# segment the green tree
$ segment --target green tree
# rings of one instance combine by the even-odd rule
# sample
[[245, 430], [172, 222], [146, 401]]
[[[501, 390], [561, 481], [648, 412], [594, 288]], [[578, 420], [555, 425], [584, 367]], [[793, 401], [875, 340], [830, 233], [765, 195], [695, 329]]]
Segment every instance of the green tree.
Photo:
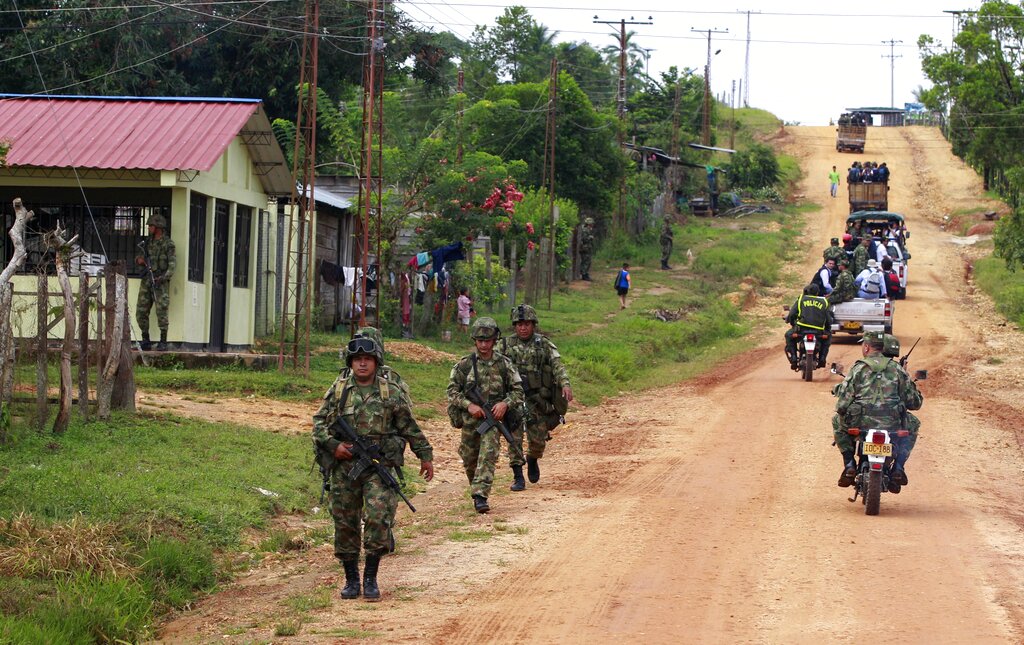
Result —
[[772, 186], [779, 181], [780, 167], [772, 149], [763, 144], [755, 143], [749, 149], [740, 151], [733, 155], [726, 167], [732, 186], [739, 188], [759, 189]]

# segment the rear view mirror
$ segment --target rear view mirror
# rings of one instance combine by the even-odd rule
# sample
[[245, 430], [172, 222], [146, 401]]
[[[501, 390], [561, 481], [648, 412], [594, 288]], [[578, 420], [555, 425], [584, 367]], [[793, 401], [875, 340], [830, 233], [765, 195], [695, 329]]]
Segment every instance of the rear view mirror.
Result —
[[844, 367], [842, 363], [832, 363], [830, 369], [831, 373], [843, 375], [844, 373]]
[[926, 370], [918, 370], [914, 372], [914, 380], [927, 380], [928, 371]]

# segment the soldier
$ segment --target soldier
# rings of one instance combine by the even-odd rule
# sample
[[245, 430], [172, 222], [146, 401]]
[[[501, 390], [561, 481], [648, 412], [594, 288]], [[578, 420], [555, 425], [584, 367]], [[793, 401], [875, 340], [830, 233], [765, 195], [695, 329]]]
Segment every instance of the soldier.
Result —
[[[561, 415], [565, 410], [559, 403], [567, 404], [574, 399], [568, 376], [556, 346], [544, 336], [535, 331], [539, 322], [535, 309], [529, 305], [519, 305], [511, 310], [511, 320], [516, 336], [511, 339], [500, 339], [500, 353], [511, 359], [521, 376], [526, 399], [525, 431], [528, 443], [528, 450], [525, 460], [529, 482], [537, 483], [540, 477], [539, 460], [543, 455], [551, 430], [559, 424]], [[522, 470], [524, 462], [523, 443], [523, 427], [521, 425], [511, 431], [516, 441], [508, 447], [509, 462], [515, 478], [509, 490], [520, 491], [526, 488]]]
[[[368, 468], [354, 480], [348, 476], [353, 466], [352, 444], [341, 442], [330, 429], [340, 414], [359, 435], [377, 444], [385, 456], [384, 467], [395, 469], [401, 478], [400, 466], [406, 441], [421, 461], [420, 473], [428, 482], [433, 478], [432, 447], [418, 426], [399, 386], [378, 376], [378, 368], [382, 363], [382, 350], [372, 338], [356, 337], [349, 342], [345, 354], [348, 373], [339, 376], [324, 396], [323, 404], [314, 416], [313, 440], [316, 446], [333, 456], [330, 499], [335, 528], [335, 555], [342, 563], [345, 573], [345, 585], [341, 592], [342, 599], [353, 599], [362, 594], [367, 601], [379, 601], [380, 593], [376, 578], [381, 557], [394, 550], [393, 526], [398, 497], [394, 490], [387, 487], [373, 468]], [[358, 566], [361, 526], [363, 526], [362, 547], [366, 554], [361, 591]]]
[[868, 261], [871, 257], [869, 250], [871, 242], [870, 234], [866, 234], [861, 240], [860, 245], [854, 250], [852, 258], [853, 260], [852, 271], [855, 276], [867, 269]]
[[668, 270], [672, 268], [667, 264], [673, 248], [673, 241], [674, 235], [672, 227], [672, 219], [669, 215], [664, 218], [664, 225], [660, 236], [661, 254], [661, 270]]
[[[406, 403], [411, 407], [412, 403], [408, 383], [404, 381], [397, 371], [390, 366], [383, 364], [383, 357], [382, 363], [377, 370], [377, 374], [383, 379], [398, 386]], [[353, 339], [362, 337], [369, 338], [376, 342], [383, 356], [386, 352], [381, 333], [377, 328], [368, 326], [357, 329]], [[339, 353], [344, 366], [341, 371], [341, 376], [347, 378], [351, 373], [347, 358], [348, 350], [346, 345]]]
[[474, 399], [489, 407], [495, 419], [504, 422], [509, 429], [517, 427], [521, 422], [524, 397], [520, 375], [510, 359], [493, 351], [500, 336], [500, 331], [495, 320], [489, 317], [479, 317], [471, 327], [471, 336], [474, 340], [476, 351], [460, 360], [452, 369], [447, 389], [448, 413], [453, 427], [461, 429], [460, 455], [469, 481], [475, 510], [479, 513], [487, 513], [490, 509], [487, 499], [492, 485], [502, 436], [495, 427], [481, 435], [475, 431], [486, 415], [481, 405], [469, 399]]
[[[136, 257], [136, 264], [145, 268], [146, 274], [143, 278], [138, 295], [136, 310], [136, 318], [142, 337], [140, 344], [141, 350], [149, 350], [152, 346], [149, 333], [151, 308], [155, 302], [158, 325], [160, 332], [160, 340], [156, 347], [159, 352], [168, 350], [167, 342], [169, 291], [169, 282], [176, 268], [175, 245], [167, 235], [167, 223], [163, 215], [154, 214], [149, 217], [148, 226], [149, 235], [148, 240], [144, 240], [149, 260], [148, 267], [144, 254]], [[151, 271], [152, 280], [148, 277]]]
[[[864, 336], [862, 351], [863, 357], [854, 364], [844, 380], [833, 388], [833, 395], [837, 396], [836, 413], [832, 421], [835, 443], [843, 455], [844, 470], [838, 482], [839, 487], [847, 487], [853, 484], [857, 473], [853, 438], [848, 432], [849, 428], [877, 428], [891, 431], [910, 426], [909, 418], [903, 419], [907, 411], [921, 409], [923, 397], [914, 382], [898, 363], [885, 355], [885, 334], [869, 333]], [[891, 479], [895, 484], [906, 485], [905, 463], [916, 440], [916, 427], [913, 440], [895, 441], [898, 452], [892, 468]]]
[[831, 259], [838, 263], [840, 259], [846, 258], [847, 256], [846, 252], [839, 242], [839, 238], [831, 238], [831, 246], [827, 248], [823, 251], [823, 260], [827, 262], [830, 258]]
[[591, 281], [589, 274], [592, 259], [594, 239], [593, 227], [594, 221], [591, 217], [586, 217], [580, 232], [579, 243], [580, 265], [581, 278], [586, 281]]
[[828, 296], [829, 305], [833, 305], [853, 300], [856, 296], [857, 290], [852, 272], [849, 269], [851, 260], [845, 256], [838, 261], [839, 273], [836, 279], [834, 289]]

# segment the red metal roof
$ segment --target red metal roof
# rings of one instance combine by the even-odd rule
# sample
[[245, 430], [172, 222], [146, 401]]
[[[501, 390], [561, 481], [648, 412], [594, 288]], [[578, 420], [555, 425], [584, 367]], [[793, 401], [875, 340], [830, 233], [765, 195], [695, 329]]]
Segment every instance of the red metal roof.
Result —
[[0, 139], [12, 142], [7, 158], [8, 166], [70, 167], [112, 169], [192, 170], [208, 171], [259, 108], [260, 101], [241, 99], [159, 99], [149, 98], [0, 96]]

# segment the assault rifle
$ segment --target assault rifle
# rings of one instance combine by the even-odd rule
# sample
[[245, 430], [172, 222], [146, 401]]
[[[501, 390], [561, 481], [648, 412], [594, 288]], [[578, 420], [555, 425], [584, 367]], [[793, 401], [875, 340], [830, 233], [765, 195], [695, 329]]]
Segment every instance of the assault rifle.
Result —
[[[401, 490], [401, 485], [391, 473], [388, 467], [384, 465], [384, 457], [379, 446], [364, 439], [339, 415], [330, 429], [335, 438], [351, 445], [350, 450], [355, 461], [348, 475], [349, 479], [354, 481], [365, 472], [368, 468], [372, 468], [384, 485], [398, 494], [412, 512], [416, 512], [415, 508]], [[325, 472], [321, 461], [321, 472], [324, 476], [324, 484], [325, 490], [329, 489], [330, 468]]]
[[901, 367], [905, 369], [908, 360], [910, 355], [916, 347], [919, 342], [920, 342], [921, 338], [919, 337], [909, 351], [903, 356], [899, 359], [899, 363]]
[[142, 252], [142, 256], [144, 263], [144, 267], [146, 272], [146, 276], [151, 287], [151, 290], [155, 295], [156, 291], [156, 281], [148, 251], [148, 243], [146, 238], [144, 238], [139, 241], [138, 245]]
[[473, 403], [481, 407], [485, 415], [484, 419], [479, 425], [475, 431], [482, 436], [493, 428], [497, 429], [507, 441], [509, 445], [514, 445], [514, 438], [503, 422], [499, 421], [494, 417], [490, 406], [488, 406], [483, 398], [478, 385], [476, 385], [467, 393], [467, 397]]

